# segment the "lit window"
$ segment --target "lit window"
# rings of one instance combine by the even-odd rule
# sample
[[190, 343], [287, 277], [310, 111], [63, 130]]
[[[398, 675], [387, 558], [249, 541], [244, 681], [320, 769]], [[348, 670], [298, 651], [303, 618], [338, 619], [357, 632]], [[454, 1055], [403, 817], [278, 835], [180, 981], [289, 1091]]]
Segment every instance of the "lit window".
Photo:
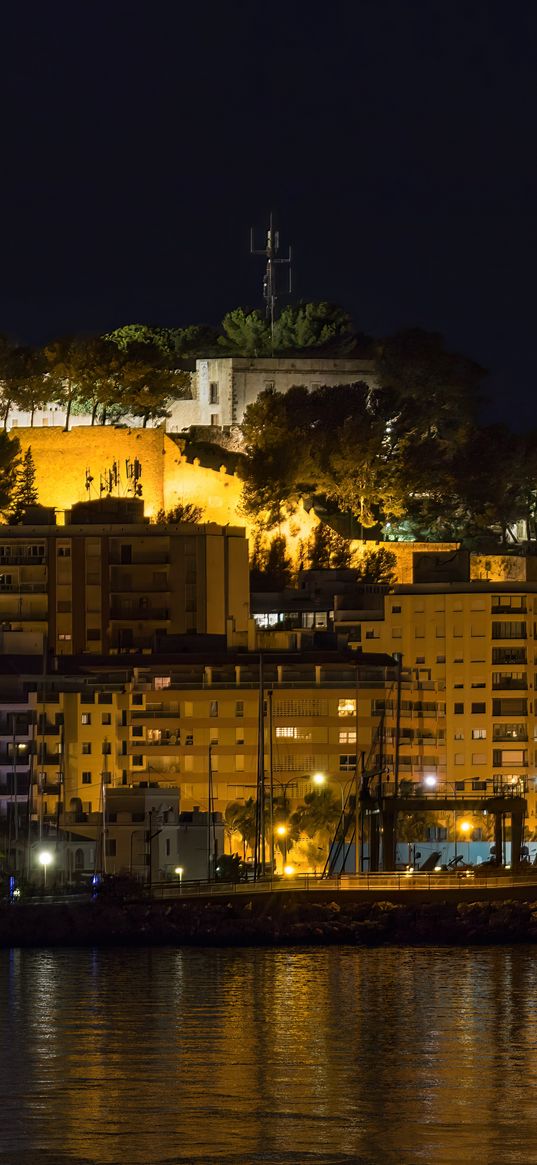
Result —
[[339, 730], [339, 744], [356, 744], [356, 730]]
[[338, 717], [355, 716], [356, 714], [356, 699], [343, 698], [338, 701]]

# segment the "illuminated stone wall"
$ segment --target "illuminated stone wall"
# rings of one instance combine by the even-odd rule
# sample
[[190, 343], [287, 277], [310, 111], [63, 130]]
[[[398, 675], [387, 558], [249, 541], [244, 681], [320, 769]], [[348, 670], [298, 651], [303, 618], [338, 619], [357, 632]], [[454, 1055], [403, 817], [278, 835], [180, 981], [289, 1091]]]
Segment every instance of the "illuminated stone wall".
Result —
[[[101, 474], [110, 470], [115, 459], [119, 464], [121, 479], [120, 494], [127, 494], [126, 460], [138, 459], [142, 466], [141, 484], [146, 516], [153, 517], [160, 508], [171, 509], [179, 502], [196, 504], [203, 509], [203, 520], [225, 525], [244, 526], [251, 537], [251, 523], [241, 510], [241, 480], [235, 475], [227, 474], [224, 464], [218, 472], [201, 466], [197, 459], [189, 463], [177, 444], [160, 429], [133, 429], [95, 426], [90, 428], [80, 427], [66, 433], [58, 428], [21, 428], [16, 431], [23, 453], [30, 445], [36, 469], [36, 481], [40, 503], [60, 511], [68, 509], [76, 502], [98, 497]], [[318, 520], [314, 514], [308, 514], [300, 503], [295, 515], [282, 524], [281, 532], [287, 537], [290, 555], [295, 556], [300, 541], [308, 538]], [[90, 471], [93, 480], [89, 492], [85, 487], [86, 468]]]
[[[36, 471], [36, 477], [40, 503], [60, 511], [68, 509], [75, 503], [99, 496], [100, 476], [110, 469], [115, 459], [119, 463], [122, 481], [120, 493], [126, 493], [125, 461], [137, 458], [142, 464], [142, 487], [146, 515], [152, 518], [160, 508], [171, 509], [179, 502], [202, 506], [204, 520], [224, 525], [244, 526], [251, 541], [252, 525], [241, 509], [241, 481], [236, 475], [228, 474], [223, 464], [219, 472], [201, 466], [197, 458], [190, 464], [175, 442], [160, 429], [97, 427], [77, 427], [66, 434], [59, 428], [21, 428], [14, 431], [19, 438], [23, 452], [31, 445]], [[434, 553], [456, 550], [459, 543], [364, 542], [356, 540], [351, 543], [353, 565], [357, 564], [365, 553], [383, 548], [395, 554], [397, 583], [412, 583], [412, 555], [416, 551]], [[522, 557], [471, 555], [471, 578], [494, 581], [525, 581], [528, 560]], [[295, 558], [301, 541], [306, 541], [319, 521], [313, 512], [307, 513], [300, 502], [295, 514], [281, 525], [281, 532], [287, 539], [289, 553]], [[85, 489], [85, 469], [94, 477], [90, 492]]]

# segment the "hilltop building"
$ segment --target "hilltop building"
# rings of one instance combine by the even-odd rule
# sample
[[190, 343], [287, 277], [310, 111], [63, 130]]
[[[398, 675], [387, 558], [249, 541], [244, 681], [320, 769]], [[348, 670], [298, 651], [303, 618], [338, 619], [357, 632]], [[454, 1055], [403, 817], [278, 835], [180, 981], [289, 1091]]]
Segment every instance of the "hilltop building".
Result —
[[[340, 357], [322, 357], [315, 354], [315, 348], [290, 358], [250, 357], [223, 356], [209, 359], [198, 359], [192, 364], [190, 397], [175, 402], [171, 408], [171, 416], [163, 423], [168, 432], [180, 432], [193, 426], [226, 428], [241, 423], [246, 407], [267, 387], [283, 392], [296, 385], [314, 388], [364, 381], [372, 385], [376, 382], [374, 361]], [[7, 429], [11, 430], [32, 425], [37, 428], [64, 428], [67, 414], [60, 406], [50, 403], [32, 414], [13, 407], [8, 415]], [[70, 428], [92, 425], [92, 413], [77, 410], [70, 416]], [[140, 420], [126, 415], [122, 421], [133, 428], [140, 427]], [[162, 427], [163, 421], [149, 421], [149, 427]]]

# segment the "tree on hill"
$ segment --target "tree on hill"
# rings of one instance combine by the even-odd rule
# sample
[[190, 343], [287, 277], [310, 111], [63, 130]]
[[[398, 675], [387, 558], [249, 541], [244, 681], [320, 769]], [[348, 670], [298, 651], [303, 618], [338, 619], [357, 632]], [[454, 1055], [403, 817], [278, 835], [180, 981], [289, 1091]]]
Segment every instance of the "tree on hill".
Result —
[[0, 513], [7, 514], [16, 484], [20, 461], [20, 445], [18, 439], [11, 438], [5, 431], [0, 430]]
[[220, 335], [218, 329], [206, 324], [192, 325], [183, 328], [171, 329], [171, 331], [175, 352], [179, 358], [200, 358], [212, 354], [218, 354], [219, 341]]
[[319, 522], [308, 540], [307, 547], [307, 561], [309, 569], [335, 569], [349, 567], [351, 560], [351, 554], [349, 542], [335, 531], [325, 522]]
[[49, 392], [48, 383], [45, 375], [46, 369], [46, 363], [42, 350], [27, 347], [17, 349], [17, 358], [16, 381], [13, 387], [13, 402], [22, 411], [30, 413], [30, 427], [34, 426], [34, 417], [36, 410], [44, 408], [48, 401]]
[[340, 306], [321, 301], [286, 306], [276, 321], [274, 328], [274, 350], [279, 351], [309, 349], [313, 347], [330, 347], [333, 352], [337, 350], [338, 344], [342, 348], [354, 341], [350, 316]]
[[264, 316], [258, 310], [248, 311], [239, 307], [225, 315], [222, 324], [223, 335], [218, 339], [219, 346], [230, 354], [254, 357], [271, 353], [270, 329]]
[[143, 324], [130, 324], [122, 326], [103, 336], [103, 340], [113, 342], [119, 349], [126, 351], [131, 344], [148, 344], [157, 348], [166, 356], [171, 356], [175, 350], [175, 329], [151, 326]]
[[396, 580], [397, 555], [381, 546], [379, 549], [366, 552], [357, 569], [357, 577], [359, 581], [366, 583], [391, 584]]
[[203, 515], [203, 508], [192, 503], [178, 503], [167, 511], [160, 509], [157, 513], [153, 520], [153, 524], [169, 524], [190, 523], [197, 524], [201, 522]]
[[7, 516], [9, 523], [14, 525], [21, 523], [28, 508], [38, 503], [38, 491], [36, 485], [36, 472], [31, 447], [28, 447], [19, 463], [10, 499], [10, 504]]
[[82, 399], [81, 387], [84, 383], [88, 364], [88, 342], [78, 337], [66, 337], [55, 341], [45, 346], [43, 352], [46, 364], [47, 383], [49, 387], [49, 398], [65, 409], [66, 415], [64, 431], [69, 431], [71, 413], [75, 402]]

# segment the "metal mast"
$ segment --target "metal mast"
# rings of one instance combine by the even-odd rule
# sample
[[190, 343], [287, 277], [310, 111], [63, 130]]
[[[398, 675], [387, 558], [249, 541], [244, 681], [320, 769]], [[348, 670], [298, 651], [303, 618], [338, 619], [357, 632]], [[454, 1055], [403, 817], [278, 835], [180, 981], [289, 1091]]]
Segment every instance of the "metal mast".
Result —
[[[263, 281], [263, 293], [266, 317], [270, 324], [271, 338], [271, 353], [274, 349], [274, 324], [276, 316], [278, 298], [279, 294], [290, 294], [292, 289], [291, 274], [291, 250], [289, 246], [287, 257], [279, 257], [279, 231], [275, 228], [273, 215], [271, 211], [270, 215], [265, 248], [256, 249], [254, 245], [254, 228], [251, 228], [251, 237], [250, 250], [252, 255], [264, 255], [267, 261]], [[278, 277], [278, 267], [287, 267], [287, 286], [283, 292], [280, 288], [281, 281]]]

